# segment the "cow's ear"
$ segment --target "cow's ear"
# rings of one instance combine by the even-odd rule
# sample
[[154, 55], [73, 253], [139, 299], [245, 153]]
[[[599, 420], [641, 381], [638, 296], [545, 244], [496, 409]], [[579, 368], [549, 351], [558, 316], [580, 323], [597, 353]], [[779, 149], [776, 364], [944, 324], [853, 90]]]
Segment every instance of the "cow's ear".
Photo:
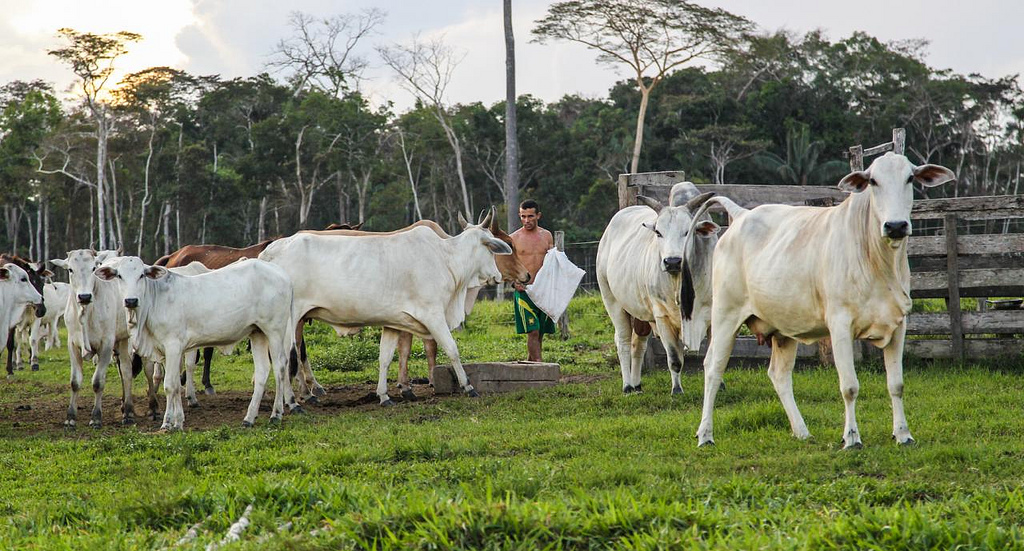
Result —
[[637, 195], [637, 203], [644, 205], [649, 207], [659, 214], [663, 207], [663, 206], [660, 202], [655, 199], [641, 195]]
[[49, 261], [54, 265], [65, 269], [69, 268], [68, 267], [68, 262], [64, 259], [53, 259]]
[[53, 277], [54, 273], [47, 269], [44, 269], [43, 271], [38, 274], [42, 277], [45, 278]]
[[716, 234], [721, 227], [712, 221], [708, 220], [709, 221], [703, 221], [697, 224], [695, 228], [695, 232], [699, 235], [703, 237], [708, 237], [712, 236]]
[[870, 181], [870, 174], [866, 171], [856, 171], [850, 173], [841, 180], [838, 185], [838, 189], [851, 193], [858, 193], [864, 191], [867, 187]]
[[512, 250], [510, 246], [502, 240], [495, 238], [487, 238], [484, 242], [487, 247], [493, 254], [500, 255], [512, 255]]
[[925, 187], [932, 187], [956, 180], [956, 175], [949, 169], [942, 166], [931, 164], [914, 167], [913, 173], [915, 180]]
[[150, 266], [143, 271], [144, 275], [149, 278], [154, 280], [158, 280], [164, 277], [169, 273], [167, 269], [161, 266]]
[[99, 267], [94, 273], [98, 278], [104, 281], [110, 281], [117, 278], [118, 273], [115, 269], [108, 267]]
[[40, 263], [36, 262], [32, 262], [28, 264], [32, 271], [37, 272], [39, 272], [41, 267]]
[[5, 267], [0, 267], [0, 281], [5, 281], [9, 279], [10, 277], [10, 270]]

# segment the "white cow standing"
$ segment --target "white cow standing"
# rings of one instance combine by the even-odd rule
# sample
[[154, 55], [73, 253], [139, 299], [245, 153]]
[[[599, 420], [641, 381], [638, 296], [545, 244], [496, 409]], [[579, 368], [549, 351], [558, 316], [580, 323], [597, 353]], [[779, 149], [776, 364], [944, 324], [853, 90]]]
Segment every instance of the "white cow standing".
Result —
[[0, 331], [2, 331], [3, 349], [7, 344], [6, 340], [11, 331], [19, 322], [29, 307], [38, 307], [44, 304], [43, 297], [32, 285], [26, 272], [15, 264], [9, 263], [0, 267]]
[[693, 215], [714, 193], [700, 194], [692, 183], [682, 182], [673, 186], [668, 207], [653, 199], [638, 195], [639, 205], [624, 208], [613, 216], [601, 238], [597, 254], [597, 276], [603, 302], [615, 328], [615, 340], [623, 382], [623, 393], [641, 391], [641, 370], [650, 330], [643, 322], [653, 322], [666, 351], [672, 378], [672, 394], [682, 393], [680, 375], [685, 350], [699, 348], [710, 321], [711, 291], [711, 258], [717, 239], [718, 226], [709, 219], [699, 219]]
[[62, 282], [52, 282], [44, 284], [43, 291], [44, 303], [49, 305], [45, 314], [41, 318], [35, 316], [34, 309], [27, 308], [16, 330], [15, 364], [20, 368], [22, 364], [22, 347], [27, 346], [29, 350], [29, 355], [32, 372], [38, 370], [38, 356], [41, 342], [46, 350], [60, 346], [58, 323], [63, 316], [70, 293], [70, 285]]
[[[102, 263], [118, 257], [116, 251], [96, 251], [89, 249], [68, 251], [66, 259], [52, 259], [52, 264], [68, 270], [71, 289], [71, 296], [66, 305], [64, 317], [68, 332], [67, 346], [69, 351], [71, 372], [70, 377], [71, 396], [65, 426], [75, 428], [77, 421], [77, 401], [82, 381], [83, 360], [94, 358], [96, 367], [92, 379], [92, 385], [95, 395], [89, 425], [98, 428], [102, 426], [102, 401], [107, 369], [115, 354], [122, 383], [122, 424], [135, 424], [131, 386], [133, 377], [141, 368], [141, 362], [133, 362], [133, 353], [124, 316], [121, 311], [121, 296], [115, 284], [97, 279], [92, 272]], [[150, 415], [155, 414], [155, 396], [150, 395]]]
[[796, 405], [792, 389], [792, 375], [798, 342], [811, 343], [831, 336], [840, 389], [845, 405], [844, 449], [862, 447], [855, 416], [855, 402], [859, 389], [853, 361], [853, 339], [862, 339], [882, 349], [893, 412], [893, 436], [899, 444], [914, 443], [904, 414], [902, 361], [907, 315], [912, 307], [906, 237], [911, 234], [910, 215], [915, 181], [928, 188], [956, 179], [952, 171], [937, 165], [914, 166], [905, 156], [889, 153], [876, 159], [867, 170], [850, 173], [840, 181], [839, 188], [852, 194], [836, 207], [762, 205], [749, 211], [719, 197], [713, 200], [725, 206], [734, 222], [719, 242], [714, 259], [711, 340], [705, 360], [705, 384], [702, 420], [697, 435], [699, 445], [713, 444], [712, 414], [716, 394], [739, 328], [745, 322], [753, 333], [773, 344], [768, 372], [797, 438], [805, 439], [811, 436]]
[[294, 349], [294, 324], [291, 317], [292, 285], [286, 273], [277, 266], [258, 260], [245, 260], [208, 273], [192, 276], [176, 274], [161, 266], [148, 266], [139, 257], [124, 257], [116, 267], [105, 265], [96, 270], [96, 277], [119, 287], [123, 300], [122, 318], [127, 318], [132, 345], [140, 355], [155, 361], [163, 361], [166, 370], [164, 382], [166, 405], [162, 430], [179, 430], [183, 428], [182, 388], [179, 375], [182, 357], [187, 351], [209, 346], [231, 346], [247, 337], [251, 340], [254, 365], [253, 394], [242, 426], [251, 427], [256, 419], [272, 363], [277, 387], [270, 422], [280, 422], [286, 401], [294, 412], [297, 408], [287, 373], [289, 352]]
[[493, 254], [512, 254], [509, 245], [494, 237], [488, 229], [491, 213], [478, 225], [471, 225], [459, 216], [464, 231], [445, 240], [428, 227], [419, 227], [393, 234], [352, 236], [301, 233], [275, 241], [260, 254], [260, 259], [275, 263], [287, 271], [295, 286], [293, 319], [315, 318], [332, 325], [341, 337], [366, 326], [382, 326], [379, 361], [380, 369], [377, 393], [382, 405], [393, 404], [387, 392], [387, 372], [402, 331], [424, 338], [433, 338], [453, 363], [461, 389], [470, 396], [478, 395], [467, 380], [451, 330], [464, 322], [467, 289], [482, 282], [495, 283], [501, 279]]

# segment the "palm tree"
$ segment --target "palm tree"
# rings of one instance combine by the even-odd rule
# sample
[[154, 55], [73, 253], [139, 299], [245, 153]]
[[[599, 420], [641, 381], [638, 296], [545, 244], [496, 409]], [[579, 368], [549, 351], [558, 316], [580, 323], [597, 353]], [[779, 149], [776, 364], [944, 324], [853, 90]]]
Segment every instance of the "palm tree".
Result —
[[786, 142], [786, 159], [773, 153], [765, 152], [754, 157], [755, 164], [761, 169], [773, 175], [783, 184], [802, 185], [826, 183], [845, 174], [847, 170], [847, 164], [842, 161], [829, 161], [819, 164], [818, 159], [825, 143], [821, 141], [812, 141], [809, 128], [806, 124], [799, 124], [790, 127], [787, 131]]

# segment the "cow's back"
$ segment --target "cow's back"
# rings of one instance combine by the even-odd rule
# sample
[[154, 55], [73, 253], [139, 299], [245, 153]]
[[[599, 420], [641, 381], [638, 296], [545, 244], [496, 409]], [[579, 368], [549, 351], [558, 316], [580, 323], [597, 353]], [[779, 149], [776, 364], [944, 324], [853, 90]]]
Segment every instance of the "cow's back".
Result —
[[599, 243], [596, 262], [599, 282], [603, 293], [608, 293], [628, 311], [643, 319], [651, 319], [651, 301], [659, 298], [650, 294], [658, 273], [660, 259], [655, 235], [650, 229], [643, 227], [643, 223], [652, 224], [657, 220], [657, 214], [647, 206], [632, 206], [621, 210], [610, 221]]

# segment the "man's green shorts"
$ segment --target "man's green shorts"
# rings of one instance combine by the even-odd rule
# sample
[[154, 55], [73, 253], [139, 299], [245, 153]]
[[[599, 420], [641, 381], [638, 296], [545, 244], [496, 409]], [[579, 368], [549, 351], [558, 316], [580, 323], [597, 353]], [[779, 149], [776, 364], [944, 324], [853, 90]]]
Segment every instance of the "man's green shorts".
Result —
[[514, 313], [517, 334], [524, 334], [529, 332], [538, 331], [542, 334], [555, 334], [555, 324], [546, 313], [536, 306], [526, 293], [516, 290], [513, 295]]

